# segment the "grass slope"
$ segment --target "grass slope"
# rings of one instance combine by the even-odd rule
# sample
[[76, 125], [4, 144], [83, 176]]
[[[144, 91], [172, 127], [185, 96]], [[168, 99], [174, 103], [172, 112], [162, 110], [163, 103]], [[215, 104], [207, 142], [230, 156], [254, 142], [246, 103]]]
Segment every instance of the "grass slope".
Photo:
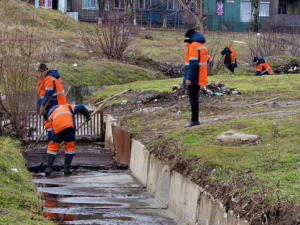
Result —
[[125, 64], [106, 60], [88, 60], [79, 62], [77, 68], [72, 65], [64, 63], [58, 65], [61, 74], [64, 81], [73, 86], [77, 87], [81, 86], [94, 85], [110, 85], [128, 83], [139, 80], [144, 80], [163, 79], [167, 77], [158, 72], [153, 71], [143, 68], [132, 65]]
[[[10, 138], [0, 137], [0, 169], [1, 173], [0, 180], [0, 224], [52, 224], [52, 222], [48, 221], [42, 216], [43, 210], [43, 206], [40, 193], [31, 181], [30, 174], [24, 165], [25, 165], [25, 160], [20, 151], [20, 143], [16, 140]], [[12, 168], [16, 168], [19, 172], [12, 171]]]
[[[182, 114], [174, 114], [170, 115], [169, 111], [153, 113], [154, 120], [149, 121], [139, 117], [135, 114], [125, 116], [125, 127], [129, 128], [135, 135], [139, 139], [143, 139], [143, 130], [163, 130], [166, 125], [169, 129], [168, 133], [165, 133], [167, 139], [175, 138], [179, 141], [183, 141], [188, 148], [188, 151], [184, 153], [186, 157], [195, 156], [200, 159], [199, 164], [204, 164], [216, 167], [216, 172], [210, 176], [211, 181], [218, 181], [222, 182], [231, 180], [239, 175], [241, 171], [249, 171], [249, 176], [253, 176], [257, 178], [259, 182], [266, 182], [272, 186], [279, 180], [281, 180], [279, 188], [281, 193], [280, 196], [284, 200], [286, 195], [291, 199], [300, 200], [299, 187], [299, 137], [300, 133], [299, 106], [277, 109], [270, 109], [266, 107], [242, 108], [235, 108], [225, 114], [233, 117], [224, 120], [218, 121], [205, 125], [184, 129], [182, 125], [177, 125], [184, 120], [188, 121], [190, 117], [190, 110], [182, 111]], [[300, 76], [297, 74], [289, 75], [260, 77], [238, 76], [232, 76], [224, 75], [209, 77], [209, 81], [214, 81], [225, 82], [226, 86], [237, 88], [243, 93], [242, 98], [250, 103], [274, 97], [280, 97], [279, 102], [282, 100], [291, 101], [295, 100], [299, 94]], [[136, 90], [146, 90], [171, 91], [170, 86], [180, 83], [182, 79], [170, 79], [166, 81], [154, 81], [149, 84], [145, 82], [134, 82], [129, 84], [112, 86], [105, 88], [97, 93], [97, 97], [106, 94], [104, 93], [115, 94], [129, 88]], [[242, 132], [259, 135], [261, 139], [260, 145], [237, 146], [228, 146], [214, 142], [214, 138], [223, 132], [232, 131]], [[207, 117], [210, 113], [214, 114], [214, 112], [206, 112], [211, 109], [200, 108], [200, 121], [204, 113]], [[218, 104], [218, 98], [214, 98], [205, 100]], [[252, 113], [260, 113], [261, 111], [265, 114], [258, 116], [251, 116]], [[280, 111], [289, 111], [293, 113], [284, 114], [277, 113]], [[149, 145], [152, 147], [161, 142], [158, 140]], [[257, 187], [254, 187], [249, 194], [257, 192]], [[244, 118], [234, 117], [238, 114]], [[228, 98], [238, 97], [232, 96]]]

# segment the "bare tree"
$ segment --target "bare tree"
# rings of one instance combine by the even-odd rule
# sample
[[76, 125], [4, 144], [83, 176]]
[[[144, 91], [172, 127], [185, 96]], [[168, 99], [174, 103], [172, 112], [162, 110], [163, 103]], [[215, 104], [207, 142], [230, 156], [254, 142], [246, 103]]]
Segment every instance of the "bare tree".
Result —
[[167, 27], [167, 13], [168, 1], [166, 0], [157, 0], [157, 4], [160, 10], [162, 11], [163, 15], [163, 23], [162, 27], [165, 28]]
[[[176, 0], [183, 8], [185, 10], [192, 16], [196, 19], [197, 23], [197, 25], [199, 28], [201, 33], [204, 33], [204, 29], [203, 22], [204, 21], [203, 16], [203, 0], [190, 0], [186, 1], [180, 0]], [[196, 12], [196, 15], [193, 10], [194, 8]], [[188, 3], [185, 3], [186, 2]]]
[[260, 1], [261, 0], [251, 0], [252, 4], [252, 12], [251, 27], [252, 31], [257, 32], [258, 32], [259, 18]]

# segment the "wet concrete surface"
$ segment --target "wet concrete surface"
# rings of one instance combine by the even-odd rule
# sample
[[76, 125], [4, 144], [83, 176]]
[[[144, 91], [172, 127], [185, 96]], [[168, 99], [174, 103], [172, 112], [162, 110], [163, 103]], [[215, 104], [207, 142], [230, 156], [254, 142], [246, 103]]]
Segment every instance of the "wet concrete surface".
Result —
[[130, 171], [127, 170], [123, 171], [106, 171], [106, 173], [96, 171], [84, 172], [80, 172], [74, 175], [68, 176], [64, 176], [62, 172], [56, 172], [47, 177], [42, 173], [32, 173], [33, 181], [38, 187], [45, 201], [45, 208], [44, 215], [58, 224], [184, 224], [172, 212], [166, 209], [166, 205], [150, 193], [141, 182], [130, 173]]
[[41, 160], [46, 166], [46, 149], [37, 148], [27, 153], [27, 165], [32, 172], [33, 182], [35, 183], [42, 195], [45, 203], [44, 216], [51, 220], [57, 224], [146, 224], [183, 224], [173, 212], [168, 210], [166, 205], [150, 193], [142, 183], [128, 170], [113, 170], [110, 165], [113, 161], [110, 149], [107, 149], [101, 144], [80, 144], [76, 146], [74, 159], [71, 165], [74, 173], [67, 177], [63, 173], [64, 152], [62, 148], [54, 162], [56, 171], [52, 172], [50, 176], [46, 176], [42, 171]]
[[[101, 169], [110, 169], [114, 161], [110, 154], [111, 150], [104, 147], [104, 143], [76, 143], [75, 152], [75, 156], [72, 163], [72, 168], [80, 168]], [[25, 153], [25, 157], [27, 162], [26, 166], [31, 171], [41, 171], [45, 170], [45, 167], [47, 163], [47, 148], [40, 148], [47, 143], [42, 143], [35, 148], [30, 150]], [[65, 153], [64, 147], [61, 147], [57, 155], [53, 165], [54, 170], [59, 170], [64, 167]]]

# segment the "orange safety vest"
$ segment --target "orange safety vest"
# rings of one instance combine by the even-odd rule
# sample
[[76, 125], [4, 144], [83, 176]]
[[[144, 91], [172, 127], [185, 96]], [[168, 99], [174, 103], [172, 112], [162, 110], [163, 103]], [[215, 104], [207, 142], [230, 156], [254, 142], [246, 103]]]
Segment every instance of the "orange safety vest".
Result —
[[193, 42], [190, 44], [188, 43], [187, 45], [188, 49], [187, 49], [185, 61], [185, 65], [189, 65], [190, 60], [198, 60], [199, 72], [199, 76], [198, 85], [207, 85], [207, 63], [208, 57], [207, 50], [205, 44], [197, 42]]
[[266, 71], [267, 71], [269, 75], [272, 71], [272, 70], [268, 63], [267, 62], [266, 60], [265, 63], [261, 63], [257, 65], [256, 66], [256, 71], [260, 71], [260, 75], [261, 74]]
[[62, 82], [60, 78], [56, 78], [50, 75], [49, 75], [44, 78], [41, 76], [39, 80], [38, 92], [38, 96], [41, 100], [45, 95], [46, 90], [53, 90], [54, 92], [52, 97], [57, 96], [57, 99], [58, 105], [63, 105], [67, 104], [66, 96], [65, 95], [63, 86]]
[[62, 105], [55, 109], [51, 115], [50, 114], [49, 120], [52, 122], [53, 128], [54, 133], [57, 134], [63, 130], [70, 127], [76, 128], [73, 112], [74, 111], [73, 106], [76, 106], [73, 104], [68, 104], [66, 105]]
[[236, 57], [236, 53], [230, 46], [229, 44], [228, 46], [227, 46], [232, 53], [231, 52], [231, 57], [232, 63], [235, 63]]

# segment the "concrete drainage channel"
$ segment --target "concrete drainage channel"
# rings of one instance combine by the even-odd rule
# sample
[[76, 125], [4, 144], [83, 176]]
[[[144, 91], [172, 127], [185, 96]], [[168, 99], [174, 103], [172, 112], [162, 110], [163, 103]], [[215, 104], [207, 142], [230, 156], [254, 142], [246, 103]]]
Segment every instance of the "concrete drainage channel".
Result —
[[[247, 221], [236, 218], [231, 210], [227, 215], [221, 203], [215, 199], [202, 188], [185, 178], [177, 172], [170, 172], [169, 167], [149, 153], [141, 143], [135, 140], [131, 140], [129, 170], [113, 170], [109, 168], [113, 161], [107, 148], [88, 145], [89, 147], [77, 145], [76, 150], [79, 154], [75, 155], [72, 166], [76, 168], [75, 174], [68, 176], [63, 176], [59, 159], [57, 163], [58, 172], [52, 173], [50, 177], [46, 177], [41, 173], [33, 172], [33, 181], [38, 187], [45, 201], [45, 216], [59, 224], [181, 224], [226, 225], [246, 225]], [[125, 153], [128, 152], [128, 141], [121, 138], [127, 139], [129, 135], [114, 135], [114, 129], [119, 131], [117, 121], [110, 116], [106, 116], [106, 122], [105, 141], [108, 146], [116, 146], [116, 152], [117, 163], [122, 165], [122, 160], [129, 161]], [[37, 164], [34, 155], [39, 152], [40, 161], [44, 160], [45, 150], [37, 150], [27, 156], [27, 166], [34, 170], [43, 166]], [[121, 142], [124, 146], [125, 152], [122, 153]], [[118, 141], [112, 138], [118, 136]], [[83, 155], [87, 160], [82, 160]]]
[[[135, 140], [131, 140], [131, 147], [130, 168], [131, 172], [145, 185], [147, 189], [159, 199], [173, 212], [183, 221], [188, 224], [207, 225], [245, 225], [249, 223], [245, 220], [234, 217], [234, 212], [230, 209], [227, 215], [222, 203], [215, 199], [201, 187], [192, 182], [176, 172], [170, 172], [169, 167], [160, 160], [156, 159], [154, 155], [150, 155], [143, 144]], [[114, 144], [113, 133], [113, 127], [118, 125], [116, 120], [112, 116], [107, 116], [106, 121], [106, 133], [105, 139], [108, 144]]]
[[62, 148], [54, 164], [55, 170], [48, 178], [38, 170], [43, 171], [43, 164], [45, 160], [46, 149], [37, 149], [27, 154], [27, 165], [32, 171], [33, 181], [37, 186], [43, 197], [45, 203], [44, 216], [51, 220], [57, 224], [183, 224], [175, 214], [170, 210], [168, 210], [166, 205], [147, 190], [144, 184], [128, 170], [112, 170], [111, 165], [113, 162], [110, 151], [101, 145], [94, 144], [76, 145], [76, 154], [72, 164], [75, 169], [71, 176], [63, 176], [63, 158], [64, 152]]

